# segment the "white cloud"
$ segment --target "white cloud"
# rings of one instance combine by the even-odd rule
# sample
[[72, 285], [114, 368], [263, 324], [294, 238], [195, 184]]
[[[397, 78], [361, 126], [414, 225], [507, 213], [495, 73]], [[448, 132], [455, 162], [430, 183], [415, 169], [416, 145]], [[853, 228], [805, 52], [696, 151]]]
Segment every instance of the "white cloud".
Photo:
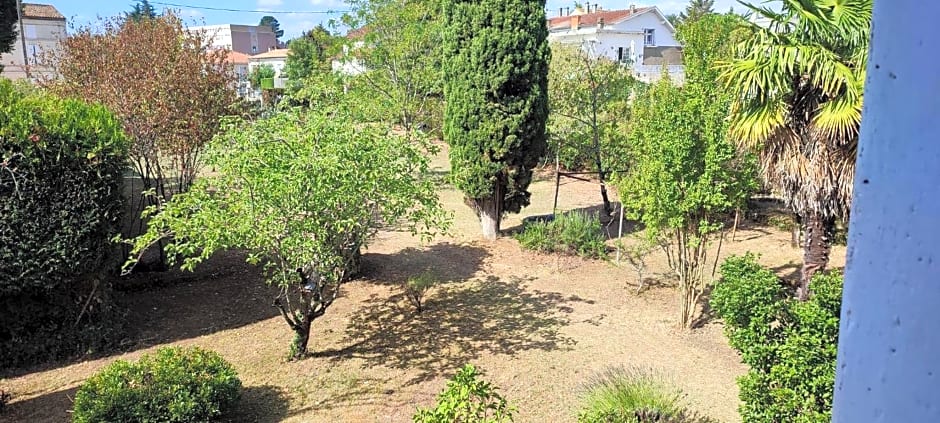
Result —
[[204, 14], [200, 11], [195, 9], [182, 9], [179, 13], [181, 17], [188, 17], [193, 18], [202, 17], [203, 15]]

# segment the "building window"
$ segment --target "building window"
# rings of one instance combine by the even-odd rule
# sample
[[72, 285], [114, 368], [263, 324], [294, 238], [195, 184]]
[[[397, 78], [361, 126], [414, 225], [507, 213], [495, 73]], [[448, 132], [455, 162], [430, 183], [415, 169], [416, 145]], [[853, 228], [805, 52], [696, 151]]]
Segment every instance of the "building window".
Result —
[[257, 52], [258, 47], [255, 45], [252, 46], [252, 51], [253, 53]]
[[617, 61], [620, 63], [630, 63], [632, 60], [632, 53], [629, 47], [618, 47], [617, 54]]
[[649, 29], [644, 29], [644, 45], [647, 46], [651, 46], [655, 45], [655, 30], [653, 29], [647, 28]]

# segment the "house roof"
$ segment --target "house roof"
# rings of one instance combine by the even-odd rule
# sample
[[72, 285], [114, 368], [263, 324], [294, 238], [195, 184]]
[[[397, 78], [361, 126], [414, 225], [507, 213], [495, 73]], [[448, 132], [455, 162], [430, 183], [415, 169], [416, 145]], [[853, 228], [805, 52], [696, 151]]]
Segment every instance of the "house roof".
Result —
[[249, 64], [249, 57], [247, 54], [235, 51], [228, 51], [225, 61], [226, 63], [237, 64]]
[[250, 59], [265, 59], [282, 58], [286, 58], [288, 55], [289, 49], [273, 49], [273, 50], [255, 55], [250, 56]]
[[361, 39], [371, 31], [371, 28], [367, 26], [362, 27], [350, 30], [347, 32], [346, 37], [348, 39]]
[[550, 31], [567, 29], [571, 28], [571, 20], [576, 17], [579, 18], [581, 27], [590, 27], [597, 26], [598, 22], [603, 19], [605, 25], [616, 24], [633, 17], [647, 12], [653, 9], [653, 7], [637, 7], [633, 9], [613, 10], [603, 10], [596, 12], [576, 14], [554, 17], [548, 19], [548, 28]]
[[644, 47], [643, 54], [643, 65], [682, 65], [683, 63], [682, 48], [674, 46], [661, 46], [657, 47]]
[[45, 4], [23, 3], [23, 12], [24, 18], [26, 18], [60, 20], [67, 20], [54, 6]]

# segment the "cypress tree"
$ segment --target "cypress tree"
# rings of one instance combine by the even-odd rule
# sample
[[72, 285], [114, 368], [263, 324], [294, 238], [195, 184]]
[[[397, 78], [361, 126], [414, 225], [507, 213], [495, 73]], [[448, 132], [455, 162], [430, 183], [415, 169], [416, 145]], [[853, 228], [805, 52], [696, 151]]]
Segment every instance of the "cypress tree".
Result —
[[[15, 26], [18, 20], [17, 9], [17, 4], [15, 0], [0, 0], [0, 53], [6, 53], [11, 51], [16, 38], [16, 33]], [[0, 62], [0, 72], [4, 67]]]
[[516, 213], [529, 204], [531, 194], [527, 190], [532, 178], [534, 168], [546, 150], [545, 127], [548, 115], [547, 76], [550, 57], [544, 11], [545, 0], [444, 0], [444, 73], [446, 106], [445, 111], [444, 136], [450, 147], [453, 184], [463, 192], [480, 217], [484, 238], [495, 239], [498, 234], [502, 215], [509, 212]]

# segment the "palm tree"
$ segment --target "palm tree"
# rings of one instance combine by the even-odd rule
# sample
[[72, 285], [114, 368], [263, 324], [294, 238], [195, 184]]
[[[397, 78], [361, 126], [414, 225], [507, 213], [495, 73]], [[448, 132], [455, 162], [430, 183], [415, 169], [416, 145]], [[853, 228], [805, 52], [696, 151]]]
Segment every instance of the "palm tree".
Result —
[[735, 98], [731, 113], [731, 131], [744, 147], [755, 149], [759, 153], [763, 177], [767, 185], [783, 197], [786, 203], [801, 219], [805, 236], [804, 255], [799, 296], [804, 300], [808, 295], [808, 284], [814, 273], [827, 267], [836, 220], [847, 218], [851, 199], [871, 21], [872, 0], [783, 0], [779, 11], [744, 3], [764, 24], [750, 24], [752, 34], [738, 46], [734, 60], [720, 65], [723, 80]]

